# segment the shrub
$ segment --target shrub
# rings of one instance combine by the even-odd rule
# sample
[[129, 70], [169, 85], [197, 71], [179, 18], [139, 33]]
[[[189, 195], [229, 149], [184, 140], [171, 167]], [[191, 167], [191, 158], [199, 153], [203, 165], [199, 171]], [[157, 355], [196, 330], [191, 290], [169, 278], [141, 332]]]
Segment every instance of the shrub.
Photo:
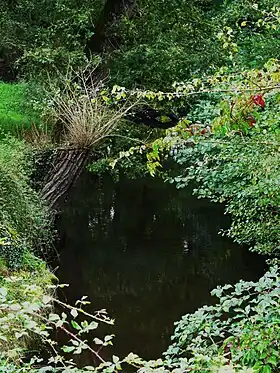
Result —
[[[21, 260], [21, 269], [14, 271], [6, 269], [6, 273], [3, 275], [3, 264], [2, 267], [2, 273], [0, 273], [0, 298], [7, 302], [6, 306], [0, 304], [0, 347], [1, 351], [0, 358], [0, 369], [2, 373], [1, 358], [5, 357], [5, 359], [16, 362], [21, 350], [25, 351], [28, 346], [35, 343], [34, 335], [25, 333], [19, 335], [14, 332], [24, 329], [24, 319], [20, 317], [15, 317], [15, 313], [19, 310], [19, 303], [28, 313], [28, 304], [30, 307], [29, 312], [31, 312], [32, 304], [34, 308], [33, 311], [39, 306], [43, 299], [51, 294], [53, 290], [51, 289], [52, 283], [55, 277], [49, 270], [44, 262], [25, 251]], [[7, 303], [11, 306], [11, 311], [7, 311], [8, 308]], [[41, 322], [42, 329], [44, 327]]]
[[[21, 244], [25, 247], [33, 250], [40, 247], [42, 248], [48, 243], [51, 236], [48, 221], [48, 211], [41, 200], [38, 194], [31, 188], [28, 177], [31, 171], [31, 165], [28, 161], [28, 150], [22, 142], [14, 138], [6, 138], [0, 142], [0, 221], [5, 227], [16, 231], [21, 240]], [[7, 228], [5, 228], [5, 232], [7, 233]]]
[[188, 146], [178, 150], [174, 158], [183, 168], [181, 176], [177, 176], [172, 180], [180, 188], [184, 187], [193, 181], [197, 183], [194, 193], [200, 198], [208, 198], [215, 202], [226, 203], [226, 212], [232, 216], [232, 224], [227, 234], [240, 244], [249, 244], [253, 250], [263, 254], [279, 255], [280, 230], [279, 207], [280, 203], [279, 194], [279, 181], [280, 177], [278, 148], [279, 140], [274, 135], [266, 136], [266, 142], [262, 141], [262, 135], [257, 135], [251, 138], [244, 139], [237, 136], [230, 139], [219, 140], [212, 137], [201, 139], [196, 146]]
[[193, 372], [209, 372], [218, 371], [219, 363], [231, 365], [233, 373], [234, 368], [253, 368], [253, 371], [263, 373], [278, 372], [280, 367], [279, 356], [280, 321], [280, 280], [277, 268], [273, 268], [256, 283], [241, 281], [234, 285], [221, 286], [211, 292], [218, 298], [218, 303], [213, 306], [204, 306], [194, 313], [183, 316], [181, 320], [177, 322], [172, 344], [166, 353], [167, 359], [174, 364], [179, 362], [179, 357], [186, 357], [185, 366]]
[[[102, 81], [96, 81], [94, 78], [94, 73], [96, 66], [88, 74], [87, 69], [91, 68], [90, 64], [86, 69], [75, 71], [71, 69], [67, 76], [59, 75], [59, 80], [54, 84], [51, 83], [49, 88], [53, 95], [50, 97], [51, 105], [50, 112], [58, 123], [62, 124], [62, 142], [71, 148], [86, 149], [94, 148], [105, 140], [114, 135], [117, 128], [124, 118], [127, 113], [140, 102], [136, 99], [132, 100], [127, 97], [123, 100], [119, 99], [118, 105], [112, 104]], [[58, 81], [60, 88], [57, 87]]]
[[[234, 285], [220, 286], [211, 292], [219, 299], [215, 305], [202, 307], [192, 314], [187, 314], [177, 323], [172, 344], [161, 359], [146, 361], [131, 353], [123, 359], [113, 355], [113, 361], [104, 361], [100, 353], [101, 348], [112, 344], [112, 336], [105, 336], [104, 340], [95, 337], [92, 344], [86, 338], [88, 332], [97, 329], [101, 323], [113, 324], [113, 322], [103, 310], [92, 315], [84, 311], [84, 305], [89, 304], [85, 296], [73, 306], [64, 303], [45, 293], [47, 288], [51, 289], [57, 286], [42, 286], [35, 274], [24, 277], [13, 276], [4, 281], [0, 290], [0, 337], [3, 348], [0, 353], [0, 366], [7, 370], [13, 368], [13, 372], [59, 372], [80, 373], [89, 371], [96, 372], [111, 373], [119, 371], [126, 371], [127, 363], [131, 366], [128, 370], [143, 373], [184, 373], [188, 372], [203, 373], [278, 373], [280, 366], [279, 360], [280, 316], [280, 283], [278, 268], [273, 267], [257, 282], [241, 281]], [[21, 364], [21, 360], [24, 356], [24, 350], [19, 341], [34, 334], [43, 341], [53, 346], [54, 356], [50, 357], [47, 366], [36, 368], [38, 361], [35, 356]], [[94, 358], [98, 365], [78, 368], [73, 361], [66, 358], [68, 353], [80, 354], [87, 350]], [[61, 348], [65, 354], [60, 356], [60, 349], [56, 342], [51, 339], [52, 328], [63, 331], [69, 338], [69, 343]], [[58, 303], [63, 310], [61, 314], [48, 313], [52, 308], [53, 303]], [[8, 341], [13, 341], [18, 348], [7, 349]], [[82, 321], [78, 316], [85, 317], [90, 321]]]

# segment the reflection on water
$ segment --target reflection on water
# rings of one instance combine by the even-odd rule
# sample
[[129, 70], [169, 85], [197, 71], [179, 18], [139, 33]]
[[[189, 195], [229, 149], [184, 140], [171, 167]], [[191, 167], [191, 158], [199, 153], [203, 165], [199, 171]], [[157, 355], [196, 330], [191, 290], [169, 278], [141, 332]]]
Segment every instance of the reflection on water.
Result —
[[92, 310], [106, 308], [110, 316], [116, 319], [115, 325], [108, 333], [116, 335], [114, 346], [110, 352], [121, 357], [132, 351], [146, 358], [156, 358], [167, 348], [173, 329], [173, 323], [186, 313], [191, 312], [205, 303], [214, 302], [208, 293], [215, 285], [236, 282], [240, 279], [253, 280], [261, 276], [264, 270], [263, 259], [218, 234], [219, 230], [229, 226], [229, 218], [224, 215], [222, 206], [196, 199], [186, 190], [177, 190], [172, 186], [155, 179], [137, 180], [123, 180], [117, 184], [112, 183], [109, 178], [97, 179], [86, 172], [74, 188], [67, 204], [58, 221], [60, 261], [58, 276], [61, 282], [72, 285], [61, 295], [69, 301], [74, 301], [86, 294], [92, 301]]

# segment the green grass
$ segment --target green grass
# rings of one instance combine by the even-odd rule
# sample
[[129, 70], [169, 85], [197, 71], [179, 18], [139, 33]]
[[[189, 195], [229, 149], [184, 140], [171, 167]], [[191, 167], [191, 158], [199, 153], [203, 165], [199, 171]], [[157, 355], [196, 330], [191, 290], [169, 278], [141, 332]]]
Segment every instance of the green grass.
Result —
[[32, 112], [32, 109], [28, 106], [26, 102], [27, 92], [27, 84], [25, 83], [9, 84], [0, 82], [0, 131], [3, 133], [7, 133], [18, 134], [22, 132], [31, 128], [32, 124], [38, 123], [39, 119], [35, 112]]

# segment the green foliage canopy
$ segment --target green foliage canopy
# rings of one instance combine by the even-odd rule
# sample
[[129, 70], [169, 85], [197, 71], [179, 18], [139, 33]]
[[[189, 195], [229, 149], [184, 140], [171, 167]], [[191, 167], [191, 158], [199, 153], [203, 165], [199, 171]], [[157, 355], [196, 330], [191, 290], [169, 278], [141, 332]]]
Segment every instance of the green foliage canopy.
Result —
[[26, 73], [38, 78], [39, 75], [57, 69], [64, 70], [68, 65], [75, 66], [79, 65], [85, 61], [85, 48], [87, 40], [91, 37], [94, 32], [94, 24], [97, 17], [104, 2], [103, 0], [92, 1], [62, 0], [58, 1], [54, 0], [41, 0], [35, 1], [25, 0], [15, 1], [1, 0], [0, 3], [1, 12], [0, 17], [0, 56], [13, 63], [18, 60], [17, 66]]
[[108, 36], [112, 34], [117, 36], [120, 47], [115, 49], [108, 49], [108, 57], [113, 81], [130, 88], [136, 85], [152, 89], [163, 89], [170, 86], [175, 81], [179, 81], [186, 78], [192, 73], [200, 73], [222, 62], [223, 54], [215, 35], [218, 26], [212, 20], [211, 1], [192, 1], [186, 0], [182, 1], [174, 0], [169, 1], [161, 0], [156, 1], [148, 0], [139, 0], [133, 9], [123, 16], [108, 32]]

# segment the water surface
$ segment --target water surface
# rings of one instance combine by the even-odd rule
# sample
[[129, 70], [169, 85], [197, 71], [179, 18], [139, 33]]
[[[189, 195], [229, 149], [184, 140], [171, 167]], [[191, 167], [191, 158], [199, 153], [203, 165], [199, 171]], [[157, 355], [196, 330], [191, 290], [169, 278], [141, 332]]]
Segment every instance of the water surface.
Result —
[[230, 221], [224, 214], [223, 206], [196, 199], [186, 190], [177, 190], [174, 186], [155, 179], [131, 180], [124, 179], [115, 185], [109, 178], [97, 178], [86, 172], [73, 189], [67, 204], [58, 221], [60, 262], [60, 266], [57, 274], [61, 282], [70, 284], [69, 289], [63, 290], [63, 299], [72, 302], [84, 295], [88, 295], [92, 302], [91, 311], [103, 308], [116, 320], [115, 325], [108, 332], [116, 335], [114, 345], [107, 353], [123, 356], [132, 351], [146, 358], [156, 358], [168, 347], [173, 330], [173, 323], [184, 314], [191, 312], [204, 304], [214, 302], [208, 292], [219, 284], [233, 283], [241, 279], [254, 280], [261, 276], [264, 271], [264, 260], [256, 255], [218, 234], [220, 230], [229, 227]]

